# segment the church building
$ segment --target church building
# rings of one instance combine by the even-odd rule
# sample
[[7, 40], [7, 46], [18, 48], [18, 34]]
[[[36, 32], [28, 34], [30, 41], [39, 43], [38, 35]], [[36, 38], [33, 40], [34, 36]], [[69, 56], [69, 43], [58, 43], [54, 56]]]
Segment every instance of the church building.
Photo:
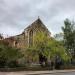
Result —
[[14, 47], [21, 48], [26, 48], [34, 45], [34, 37], [38, 32], [42, 32], [48, 34], [46, 35], [50, 37], [51, 35], [51, 34], [47, 28], [43, 23], [39, 17], [36, 21], [35, 21], [30, 25], [26, 28], [24, 30], [22, 33], [23, 34], [21, 34], [11, 37], [5, 39], [8, 40], [10, 46], [11, 44], [13, 48], [14, 45]]

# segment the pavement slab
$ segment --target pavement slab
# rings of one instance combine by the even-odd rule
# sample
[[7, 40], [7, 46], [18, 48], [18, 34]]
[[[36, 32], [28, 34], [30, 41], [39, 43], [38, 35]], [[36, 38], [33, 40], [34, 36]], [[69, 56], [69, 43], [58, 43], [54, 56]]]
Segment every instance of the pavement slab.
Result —
[[[56, 75], [54, 74], [59, 75], [57, 74], [62, 75], [59, 73], [73, 73], [74, 72], [75, 73], [75, 70], [55, 70], [51, 71], [25, 71], [13, 72], [0, 72], [0, 75], [46, 75], [44, 74], [49, 75], [47, 74], [51, 75], [49, 74], [54, 75]], [[75, 74], [74, 74], [74, 75], [75, 75]]]

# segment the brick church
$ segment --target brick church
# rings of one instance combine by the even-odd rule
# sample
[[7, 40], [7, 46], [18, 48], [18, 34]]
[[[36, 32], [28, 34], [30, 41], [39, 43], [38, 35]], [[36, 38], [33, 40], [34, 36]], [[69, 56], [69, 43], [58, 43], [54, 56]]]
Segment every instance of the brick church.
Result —
[[46, 35], [50, 37], [51, 34], [47, 28], [43, 23], [39, 17], [36, 21], [35, 21], [30, 25], [26, 28], [24, 30], [21, 34], [11, 37], [4, 39], [4, 40], [9, 43], [7, 44], [13, 47], [22, 48], [26, 48], [31, 46], [34, 45], [34, 37], [38, 32], [42, 32], [48, 34]]

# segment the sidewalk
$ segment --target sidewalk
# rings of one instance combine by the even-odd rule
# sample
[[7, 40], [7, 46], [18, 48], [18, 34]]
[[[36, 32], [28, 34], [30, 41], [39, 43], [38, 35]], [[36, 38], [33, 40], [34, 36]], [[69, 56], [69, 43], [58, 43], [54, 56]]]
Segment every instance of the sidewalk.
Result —
[[[75, 72], [75, 70], [55, 70], [51, 71], [27, 71], [15, 72], [7, 72], [7, 74], [2, 74], [5, 75], [29, 75], [42, 74], [51, 74], [60, 73], [64, 73]], [[0, 73], [0, 75], [1, 75], [1, 74]]]
[[71, 72], [75, 72], [75, 70], [55, 70], [51, 71], [33, 71], [29, 73], [26, 74], [33, 74], [31, 75], [36, 74], [49, 74], [60, 73], [64, 73]]

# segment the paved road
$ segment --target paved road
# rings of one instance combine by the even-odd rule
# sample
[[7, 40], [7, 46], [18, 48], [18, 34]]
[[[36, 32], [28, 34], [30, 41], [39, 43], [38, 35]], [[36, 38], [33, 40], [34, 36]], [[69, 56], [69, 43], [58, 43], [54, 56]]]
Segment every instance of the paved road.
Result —
[[0, 72], [0, 75], [75, 75], [75, 70], [62, 70], [58, 71], [60, 70], [57, 70], [53, 71], [29, 71], [17, 72]]

